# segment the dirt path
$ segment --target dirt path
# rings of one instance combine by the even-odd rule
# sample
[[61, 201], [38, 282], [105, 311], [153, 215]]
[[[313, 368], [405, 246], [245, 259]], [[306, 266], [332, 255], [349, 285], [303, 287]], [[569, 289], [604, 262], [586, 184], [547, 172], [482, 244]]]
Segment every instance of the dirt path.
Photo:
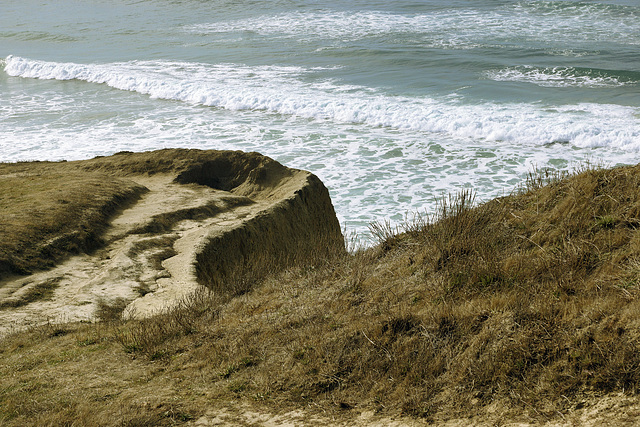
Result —
[[355, 417], [351, 414], [346, 414], [342, 417], [312, 414], [302, 409], [279, 413], [274, 413], [246, 405], [240, 404], [235, 407], [229, 407], [210, 410], [203, 416], [194, 421], [188, 425], [203, 427], [208, 426], [250, 426], [273, 427], [317, 427], [324, 426], [347, 427], [415, 427], [428, 425], [427, 421], [400, 417], [396, 418], [376, 416], [373, 411], [365, 411]]
[[[195, 256], [206, 237], [237, 225], [264, 209], [267, 204], [263, 201], [253, 201], [205, 186], [193, 184], [182, 185], [173, 183], [173, 175], [158, 176], [150, 177], [138, 177], [134, 180], [150, 190], [137, 202], [113, 219], [105, 235], [107, 245], [94, 253], [74, 256], [50, 270], [11, 279], [0, 288], [0, 299], [5, 307], [0, 310], [0, 335], [32, 325], [73, 321], [93, 321], [101, 307], [126, 306], [125, 314], [131, 316], [145, 316], [168, 307], [198, 287], [193, 269]], [[166, 230], [155, 230], [151, 233], [139, 233], [160, 217], [170, 218], [170, 223]], [[34, 297], [38, 292], [44, 296]]]
[[516, 417], [508, 412], [509, 408], [497, 403], [490, 406], [486, 413], [466, 418], [440, 419], [419, 419], [400, 416], [381, 416], [369, 410], [360, 412], [354, 411], [346, 412], [338, 417], [327, 414], [312, 413], [303, 408], [286, 412], [272, 412], [265, 408], [258, 408], [248, 404], [239, 402], [222, 408], [211, 409], [204, 415], [188, 424], [201, 427], [210, 426], [313, 427], [318, 426], [353, 427], [411, 427], [426, 426], [459, 427], [488, 427], [498, 425], [512, 427], [532, 427], [536, 426], [553, 427], [566, 427], [581, 426], [586, 427], [609, 426], [633, 426], [640, 425], [640, 399], [620, 393], [615, 393], [610, 395], [586, 398], [572, 411], [546, 420], [533, 413], [531, 418], [523, 415]]

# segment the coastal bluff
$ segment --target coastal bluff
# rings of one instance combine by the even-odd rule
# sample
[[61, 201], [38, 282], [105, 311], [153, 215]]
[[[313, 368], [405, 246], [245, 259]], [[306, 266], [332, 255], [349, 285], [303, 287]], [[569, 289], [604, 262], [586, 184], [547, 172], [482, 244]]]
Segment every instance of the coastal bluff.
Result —
[[0, 333], [45, 322], [92, 321], [116, 312], [131, 317], [144, 317], [171, 307], [201, 287], [232, 296], [247, 292], [258, 277], [304, 260], [323, 257], [330, 253], [344, 250], [344, 241], [328, 191], [321, 181], [312, 173], [287, 167], [261, 154], [236, 151], [165, 149], [140, 153], [124, 152], [83, 161], [5, 163], [0, 168]]

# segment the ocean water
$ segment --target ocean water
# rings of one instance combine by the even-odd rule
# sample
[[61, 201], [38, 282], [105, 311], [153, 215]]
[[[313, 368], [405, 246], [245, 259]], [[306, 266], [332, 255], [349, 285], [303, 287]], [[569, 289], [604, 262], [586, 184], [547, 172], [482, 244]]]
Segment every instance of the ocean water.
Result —
[[82, 159], [126, 150], [137, 151], [171, 147], [258, 151], [292, 167], [310, 170], [321, 178], [329, 189], [340, 220], [347, 231], [364, 234], [371, 221], [401, 222], [408, 214], [433, 211], [439, 197], [473, 187], [479, 201], [511, 193], [535, 167], [568, 170], [587, 161], [609, 166], [640, 163], [640, 2], [636, 0], [577, 1], [573, 0], [388, 0], [296, 0], [7, 0], [0, 3], [0, 161]]

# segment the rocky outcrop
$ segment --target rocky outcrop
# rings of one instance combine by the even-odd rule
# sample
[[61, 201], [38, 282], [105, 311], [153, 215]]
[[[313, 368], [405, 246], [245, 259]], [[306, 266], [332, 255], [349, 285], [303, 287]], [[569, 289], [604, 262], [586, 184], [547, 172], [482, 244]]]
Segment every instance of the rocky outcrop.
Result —
[[[0, 323], [21, 325], [59, 318], [63, 320], [93, 320], [106, 307], [120, 306], [131, 316], [145, 316], [168, 307], [200, 286], [231, 296], [248, 291], [257, 278], [296, 263], [313, 261], [332, 252], [344, 251], [344, 242], [328, 191], [319, 179], [309, 172], [288, 168], [269, 158], [256, 153], [190, 150], [159, 150], [146, 153], [123, 153], [84, 161], [6, 165], [0, 168], [0, 177], [19, 181], [31, 175], [46, 181], [48, 174], [76, 176], [80, 174], [116, 187], [122, 182], [137, 189], [135, 197], [122, 204], [99, 206], [95, 210], [104, 213], [103, 221], [96, 221], [94, 225], [100, 232], [101, 246], [96, 250], [71, 254], [51, 268], [24, 276], [12, 276], [0, 282]], [[70, 198], [69, 205], [82, 212], [83, 203], [90, 204], [91, 198], [88, 193], [85, 201], [82, 197]], [[73, 226], [80, 220], [65, 218], [64, 234], [73, 236]], [[33, 289], [48, 289], [44, 298], [33, 298]], [[55, 198], [65, 198], [63, 189]]]

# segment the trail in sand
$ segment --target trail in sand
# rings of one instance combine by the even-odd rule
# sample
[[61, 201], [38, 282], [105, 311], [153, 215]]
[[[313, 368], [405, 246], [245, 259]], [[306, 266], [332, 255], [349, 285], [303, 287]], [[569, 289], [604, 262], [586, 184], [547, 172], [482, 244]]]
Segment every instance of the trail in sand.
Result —
[[[107, 245], [94, 253], [72, 256], [51, 270], [36, 273], [29, 276], [9, 279], [0, 289], [0, 301], [18, 301], [35, 289], [49, 285], [55, 287], [50, 298], [41, 299], [15, 307], [6, 307], [0, 311], [0, 335], [33, 325], [71, 321], [94, 321], [100, 304], [127, 304], [126, 314], [142, 317], [164, 309], [194, 291], [198, 286], [194, 271], [194, 260], [200, 246], [206, 237], [233, 227], [264, 209], [267, 202], [251, 200], [202, 185], [173, 183], [173, 175], [156, 175], [152, 177], [136, 177], [135, 181], [149, 189], [137, 202], [112, 220], [105, 235]], [[187, 212], [186, 218], [178, 220], [165, 231], [155, 231], [151, 233], [139, 233], [159, 215], [170, 215], [177, 212]], [[195, 218], [189, 218], [189, 211], [198, 212]], [[203, 211], [213, 211], [213, 215], [202, 215]]]

